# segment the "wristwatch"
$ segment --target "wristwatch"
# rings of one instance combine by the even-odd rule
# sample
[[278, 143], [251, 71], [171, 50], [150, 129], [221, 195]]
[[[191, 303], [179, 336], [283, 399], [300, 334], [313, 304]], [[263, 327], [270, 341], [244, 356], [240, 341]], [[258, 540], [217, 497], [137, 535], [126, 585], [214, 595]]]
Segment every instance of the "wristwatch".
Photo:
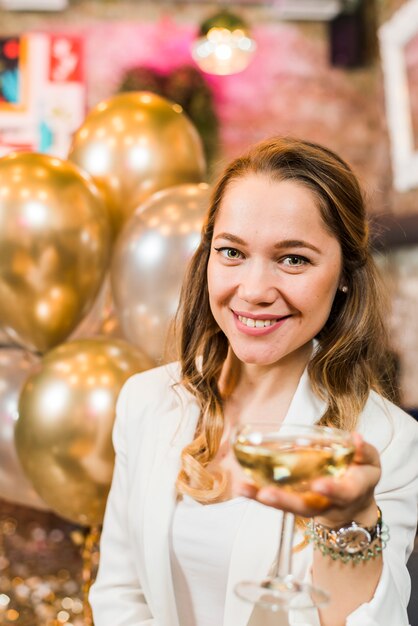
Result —
[[382, 514], [380, 509], [378, 509], [378, 519], [375, 525], [371, 527], [365, 526], [353, 521], [348, 524], [338, 528], [330, 528], [312, 520], [309, 524], [309, 538], [324, 554], [328, 554], [333, 558], [339, 558], [343, 560], [367, 560], [381, 551], [385, 545], [388, 538], [387, 528], [382, 521]]
[[320, 530], [316, 528], [317, 532], [321, 534], [322, 541], [330, 548], [351, 554], [355, 554], [363, 551], [380, 538], [381, 532], [381, 516], [379, 512], [378, 522], [373, 526], [368, 528], [354, 521], [337, 529], [329, 529], [322, 525]]

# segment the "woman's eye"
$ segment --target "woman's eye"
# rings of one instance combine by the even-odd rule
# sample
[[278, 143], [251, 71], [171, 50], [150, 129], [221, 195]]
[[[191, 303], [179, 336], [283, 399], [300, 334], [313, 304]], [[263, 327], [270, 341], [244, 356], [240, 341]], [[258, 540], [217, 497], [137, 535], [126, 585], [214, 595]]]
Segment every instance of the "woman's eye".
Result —
[[287, 266], [293, 268], [301, 267], [310, 262], [304, 257], [297, 255], [289, 255], [283, 259], [283, 263]]
[[242, 258], [242, 253], [238, 250], [234, 248], [226, 247], [222, 247], [218, 248], [214, 249], [221, 254], [224, 258], [232, 260], [236, 260]]

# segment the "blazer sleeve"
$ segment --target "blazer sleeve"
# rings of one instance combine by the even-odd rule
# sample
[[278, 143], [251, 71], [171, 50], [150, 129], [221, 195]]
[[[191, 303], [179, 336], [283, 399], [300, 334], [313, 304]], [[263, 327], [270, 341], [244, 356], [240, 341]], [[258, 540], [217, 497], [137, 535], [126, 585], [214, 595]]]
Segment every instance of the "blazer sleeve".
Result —
[[145, 600], [133, 559], [128, 530], [128, 491], [127, 442], [125, 421], [127, 413], [127, 384], [124, 385], [117, 401], [115, 425], [113, 431], [113, 443], [116, 455], [112, 483], [107, 502], [100, 544], [100, 560], [97, 578], [90, 591], [89, 598], [92, 609], [95, 626], [146, 626], [157, 625]]
[[[389, 528], [390, 538], [383, 552], [383, 571], [374, 595], [371, 601], [360, 606], [347, 618], [346, 626], [407, 626], [409, 622], [407, 614], [407, 608], [411, 587], [409, 574], [406, 567], [406, 562], [412, 550], [417, 527], [418, 471], [418, 424], [411, 418], [393, 406], [391, 413], [395, 423], [394, 433], [389, 444], [381, 451], [382, 477], [376, 489], [376, 500], [382, 511], [383, 520]], [[368, 440], [373, 443], [372, 438]]]

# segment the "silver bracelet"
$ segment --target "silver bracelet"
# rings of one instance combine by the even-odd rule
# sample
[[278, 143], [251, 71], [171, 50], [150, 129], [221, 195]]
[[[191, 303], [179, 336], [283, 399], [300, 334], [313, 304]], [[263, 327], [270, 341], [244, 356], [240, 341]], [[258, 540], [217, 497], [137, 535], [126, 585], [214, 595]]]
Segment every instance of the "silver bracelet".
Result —
[[382, 513], [378, 506], [378, 519], [376, 524], [372, 527], [366, 527], [354, 521], [339, 528], [329, 528], [311, 519], [308, 523], [305, 535], [308, 541], [313, 543], [314, 547], [322, 552], [323, 555], [328, 555], [334, 560], [340, 560], [347, 564], [348, 562], [357, 563], [367, 561], [379, 555], [385, 547], [389, 539], [389, 530], [387, 525], [383, 522]]

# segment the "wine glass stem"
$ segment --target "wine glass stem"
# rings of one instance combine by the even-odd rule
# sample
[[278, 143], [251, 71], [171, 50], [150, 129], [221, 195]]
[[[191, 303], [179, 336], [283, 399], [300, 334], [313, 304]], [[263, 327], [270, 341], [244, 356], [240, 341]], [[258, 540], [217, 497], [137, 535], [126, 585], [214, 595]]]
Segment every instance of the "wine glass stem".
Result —
[[280, 538], [276, 561], [272, 573], [272, 578], [284, 578], [291, 574], [292, 551], [293, 545], [293, 539], [295, 523], [295, 516], [289, 512], [284, 512], [280, 534]]

